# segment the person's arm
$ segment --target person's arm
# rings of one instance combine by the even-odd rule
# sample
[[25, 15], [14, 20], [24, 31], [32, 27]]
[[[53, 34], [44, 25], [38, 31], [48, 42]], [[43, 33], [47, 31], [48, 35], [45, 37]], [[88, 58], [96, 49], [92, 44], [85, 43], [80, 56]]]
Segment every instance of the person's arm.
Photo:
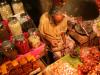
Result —
[[51, 34], [47, 32], [48, 28], [48, 23], [47, 23], [45, 15], [42, 15], [40, 19], [39, 26], [38, 28], [41, 35], [41, 37], [42, 37], [49, 42], [52, 46], [56, 46], [57, 41], [52, 39], [55, 38], [54, 36], [50, 35]]

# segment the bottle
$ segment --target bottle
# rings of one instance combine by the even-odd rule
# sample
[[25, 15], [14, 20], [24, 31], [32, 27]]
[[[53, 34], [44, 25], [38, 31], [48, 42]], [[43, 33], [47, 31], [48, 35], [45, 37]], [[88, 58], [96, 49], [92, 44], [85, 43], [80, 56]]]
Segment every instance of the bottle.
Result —
[[9, 34], [5, 27], [1, 24], [3, 23], [0, 23], [0, 40], [2, 41], [9, 40], [10, 35]]
[[8, 25], [10, 30], [12, 34], [12, 36], [15, 36], [23, 34], [22, 33], [22, 29], [20, 23], [17, 19], [16, 17], [11, 17], [10, 16]]
[[12, 60], [16, 58], [17, 56], [17, 51], [14, 46], [10, 41], [6, 40], [4, 42], [3, 40], [2, 46], [3, 50], [2, 51], [6, 57], [7, 57]]
[[34, 28], [35, 28], [35, 25], [33, 21], [27, 13], [24, 13], [20, 14], [20, 20], [19, 20], [21, 24], [23, 32], [27, 32], [29, 30], [27, 29]]
[[18, 49], [20, 54], [24, 54], [30, 51], [30, 49], [29, 44], [27, 39], [26, 38], [25, 39], [23, 35], [19, 35], [15, 37], [15, 45]]
[[12, 3], [12, 7], [14, 11], [14, 14], [17, 14], [25, 12], [25, 10], [23, 4], [20, 0], [13, 0]]
[[5, 1], [3, 2], [1, 2], [0, 5], [0, 13], [3, 20], [5, 20], [9, 18], [9, 17], [13, 15], [10, 5]]
[[38, 30], [35, 28], [30, 28], [28, 31], [28, 32], [30, 35], [28, 39], [30, 44], [32, 48], [36, 48], [40, 46], [41, 43], [40, 38], [38, 34]]

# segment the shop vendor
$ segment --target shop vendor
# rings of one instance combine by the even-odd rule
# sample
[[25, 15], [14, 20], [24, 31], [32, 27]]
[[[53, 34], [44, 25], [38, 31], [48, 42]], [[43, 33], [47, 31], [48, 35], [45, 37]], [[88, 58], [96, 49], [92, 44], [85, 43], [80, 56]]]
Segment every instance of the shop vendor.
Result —
[[63, 9], [60, 7], [55, 6], [53, 7], [48, 11], [50, 12], [46, 12], [41, 16], [40, 20], [39, 27], [38, 27], [40, 32], [47, 41], [49, 41], [52, 51], [53, 52], [55, 57], [58, 58], [63, 57], [61, 56], [65, 56], [64, 55], [69, 53], [70, 55], [71, 50], [72, 52], [75, 45], [75, 42], [70, 38], [71, 37], [66, 34], [66, 33], [68, 25], [67, 26], [68, 19], [69, 18], [65, 17]]

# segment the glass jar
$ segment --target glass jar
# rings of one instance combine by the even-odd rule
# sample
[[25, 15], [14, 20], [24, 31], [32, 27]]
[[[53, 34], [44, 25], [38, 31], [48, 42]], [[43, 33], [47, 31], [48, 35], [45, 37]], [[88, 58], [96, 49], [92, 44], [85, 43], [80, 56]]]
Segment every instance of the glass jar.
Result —
[[6, 40], [7, 41], [3, 41], [2, 46], [3, 50], [2, 50], [5, 56], [6, 56], [11, 59], [15, 59], [17, 56], [17, 52], [15, 48], [14, 47], [14, 46], [10, 41]]
[[27, 32], [29, 28], [34, 28], [35, 26], [34, 22], [33, 21], [27, 13], [23, 13], [21, 14], [20, 15], [20, 20], [19, 20], [21, 24], [23, 32]]
[[26, 38], [25, 39], [23, 35], [19, 35], [15, 37], [15, 44], [21, 54], [24, 54], [30, 51], [30, 49], [29, 44], [27, 39]]
[[0, 13], [3, 20], [4, 18], [4, 20], [9, 18], [9, 17], [13, 15], [10, 5], [5, 1], [6, 2], [1, 2], [0, 5]]
[[23, 4], [20, 0], [13, 0], [12, 3], [12, 7], [14, 11], [14, 14], [22, 13], [25, 12]]
[[28, 32], [30, 35], [28, 39], [30, 44], [32, 48], [36, 48], [40, 46], [41, 40], [40, 42], [40, 37], [38, 36], [38, 32], [37, 28], [30, 28], [28, 31]]
[[0, 23], [0, 40], [2, 41], [9, 40], [9, 36], [10, 37], [8, 32], [4, 26], [3, 27], [2, 23]]
[[8, 25], [11, 32], [13, 36], [21, 35], [22, 33], [22, 31], [20, 23], [17, 19], [16, 17], [11, 17], [10, 16]]

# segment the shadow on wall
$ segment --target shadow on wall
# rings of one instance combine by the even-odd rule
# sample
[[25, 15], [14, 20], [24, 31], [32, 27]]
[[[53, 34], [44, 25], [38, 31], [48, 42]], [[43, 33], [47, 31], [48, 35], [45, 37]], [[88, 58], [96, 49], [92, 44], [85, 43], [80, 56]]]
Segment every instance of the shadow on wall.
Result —
[[80, 8], [81, 10], [80, 9], [81, 14], [84, 18], [86, 20], [92, 20], [98, 17], [99, 15], [99, 9], [95, 1], [87, 1], [85, 2], [84, 0], [83, 5], [82, 3], [80, 7], [82, 8]]
[[78, 16], [82, 16], [84, 20], [92, 20], [98, 17], [99, 16], [99, 12], [98, 7], [95, 1], [96, 0], [76, 0], [78, 1], [72, 0], [68, 0], [66, 4], [66, 11], [67, 11], [69, 15]]

